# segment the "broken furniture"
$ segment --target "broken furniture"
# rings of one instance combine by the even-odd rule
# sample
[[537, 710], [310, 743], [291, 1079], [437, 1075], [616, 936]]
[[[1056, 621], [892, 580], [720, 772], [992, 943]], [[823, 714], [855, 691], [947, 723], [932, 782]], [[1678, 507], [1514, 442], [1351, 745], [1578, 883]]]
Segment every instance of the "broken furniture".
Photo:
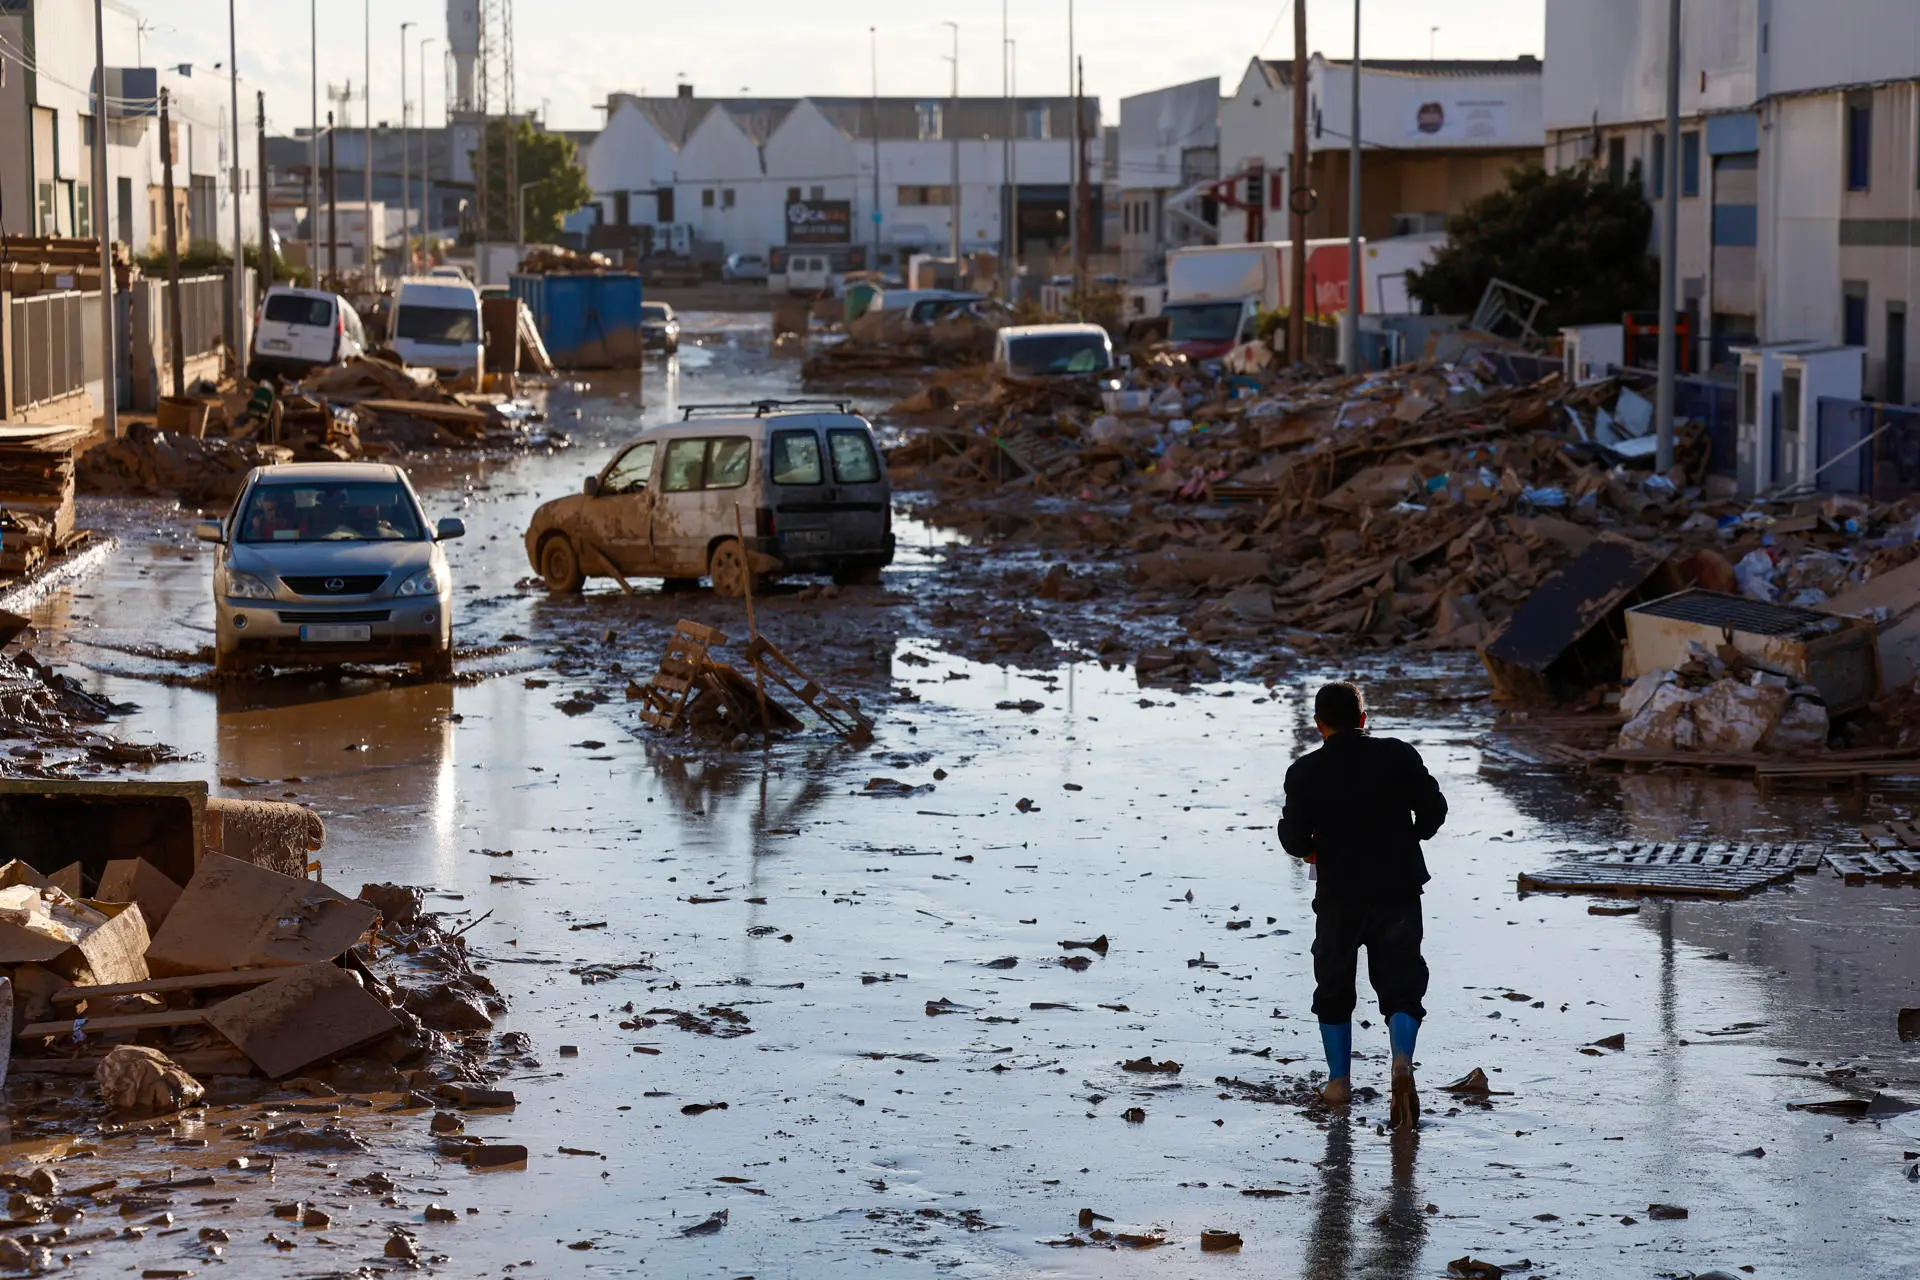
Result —
[[710, 698], [720, 710], [722, 720], [735, 732], [791, 731], [803, 727], [800, 721], [766, 693], [766, 682], [771, 682], [811, 708], [834, 731], [850, 741], [864, 741], [872, 736], [873, 723], [852, 700], [833, 693], [807, 674], [762, 635], [752, 638], [743, 655], [757, 677], [750, 684], [743, 673], [714, 659], [710, 650], [727, 642], [727, 636], [716, 629], [683, 619], [677, 623], [659, 668], [648, 684], [636, 687], [642, 721], [668, 734], [682, 729], [703, 698]]
[[696, 677], [706, 661], [709, 647], [726, 644], [727, 637], [716, 629], [683, 619], [677, 623], [656, 673], [646, 686], [642, 686], [640, 718], [651, 727], [671, 733], [679, 728], [693, 694]]
[[1646, 672], [1676, 669], [1687, 661], [1689, 645], [1697, 644], [1712, 654], [1729, 645], [1754, 667], [1788, 677], [1817, 689], [1830, 715], [1837, 717], [1864, 708], [1879, 694], [1879, 673], [1874, 628], [1866, 621], [1692, 587], [1627, 609], [1623, 678], [1630, 682]]
[[1480, 652], [1498, 696], [1517, 701], [1546, 701], [1619, 680], [1621, 671], [1621, 652], [1626, 633], [1622, 615], [1632, 604], [1671, 593], [1676, 586], [1664, 551], [1614, 535], [1597, 536], [1573, 561], [1549, 577], [1516, 610], [1499, 633]]
[[1818, 870], [1826, 851], [1808, 843], [1779, 845], [1764, 843], [1710, 844], [1699, 842], [1638, 844], [1565, 861], [1543, 871], [1521, 873], [1518, 878], [1519, 892], [1596, 893], [1623, 896], [1645, 895], [1737, 898]]

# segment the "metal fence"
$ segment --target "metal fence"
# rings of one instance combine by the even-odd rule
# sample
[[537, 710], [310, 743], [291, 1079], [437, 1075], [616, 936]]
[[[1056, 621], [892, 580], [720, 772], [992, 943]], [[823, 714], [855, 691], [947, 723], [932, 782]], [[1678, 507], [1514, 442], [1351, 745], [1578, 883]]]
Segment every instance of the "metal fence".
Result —
[[1877, 501], [1893, 501], [1920, 491], [1920, 406], [1900, 406], [1821, 397], [1817, 411], [1818, 487], [1821, 491], [1867, 495]]
[[[180, 281], [183, 358], [189, 358], [209, 352], [223, 335], [229, 288], [228, 277], [222, 275], [187, 278]], [[165, 297], [163, 284], [158, 300], [163, 327], [171, 314]]]
[[1676, 422], [1699, 421], [1706, 426], [1710, 439], [1709, 473], [1725, 476], [1736, 476], [1738, 467], [1737, 393], [1733, 384], [1702, 377], [1676, 377], [1675, 382], [1674, 414]]
[[15, 412], [83, 390], [90, 378], [99, 378], [99, 295], [67, 291], [11, 299], [12, 385], [9, 399]]

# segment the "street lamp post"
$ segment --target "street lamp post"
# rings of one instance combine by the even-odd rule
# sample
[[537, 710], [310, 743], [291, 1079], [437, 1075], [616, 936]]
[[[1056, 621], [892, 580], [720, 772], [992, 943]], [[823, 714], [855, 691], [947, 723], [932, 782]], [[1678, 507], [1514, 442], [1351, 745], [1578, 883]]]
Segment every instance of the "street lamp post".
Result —
[[239, 367], [244, 369], [248, 344], [248, 314], [245, 306], [244, 263], [242, 232], [242, 168], [238, 106], [237, 51], [237, 31], [234, 0], [229, 0], [230, 72], [230, 113], [232, 125], [231, 185], [230, 196], [232, 201], [233, 263], [230, 285], [232, 298], [234, 353]]
[[117, 396], [118, 387], [115, 279], [112, 267], [111, 244], [107, 222], [107, 91], [103, 25], [102, 0], [94, 0], [96, 58], [95, 81], [96, 92], [92, 165], [94, 231], [99, 241], [101, 270], [101, 353], [103, 424], [108, 439], [119, 436]]
[[[365, 116], [363, 120], [363, 179], [362, 200], [364, 212], [364, 254], [363, 267], [367, 277], [367, 288], [377, 288], [379, 276], [372, 241], [373, 220], [371, 214], [373, 199], [373, 182], [371, 106], [371, 0], [363, 0], [363, 86]], [[261, 241], [265, 244], [264, 229]]]
[[309, 232], [308, 241], [309, 269], [314, 281], [318, 280], [317, 209], [318, 202], [319, 154], [317, 47], [317, 0], [310, 0], [310, 145], [308, 195]]
[[410, 21], [400, 23], [402, 97], [399, 124], [399, 134], [402, 150], [402, 165], [400, 193], [401, 233], [400, 276], [408, 275], [411, 262], [410, 235], [410, 214], [411, 206], [408, 133], [407, 62], [405, 57], [408, 29], [418, 24]]
[[428, 193], [430, 189], [430, 174], [428, 160], [428, 142], [425, 131], [427, 106], [427, 96], [424, 55], [427, 45], [438, 42], [436, 37], [423, 38], [418, 50], [419, 64], [419, 90], [421, 97], [419, 116], [421, 185], [420, 203], [422, 249], [425, 253], [428, 229]]
[[1347, 353], [1346, 373], [1359, 373], [1361, 361], [1358, 345], [1358, 315], [1363, 302], [1360, 247], [1361, 139], [1361, 0], [1354, 0], [1354, 27], [1350, 93], [1351, 125], [1349, 160], [1349, 245], [1347, 302], [1343, 323]]
[[951, 167], [949, 208], [950, 224], [950, 252], [954, 262], [956, 288], [961, 285], [962, 264], [960, 144], [958, 78], [958, 39], [960, 27], [957, 22], [947, 21], [942, 24], [951, 28], [953, 34], [952, 72], [949, 112], [953, 119], [943, 127], [951, 132]]

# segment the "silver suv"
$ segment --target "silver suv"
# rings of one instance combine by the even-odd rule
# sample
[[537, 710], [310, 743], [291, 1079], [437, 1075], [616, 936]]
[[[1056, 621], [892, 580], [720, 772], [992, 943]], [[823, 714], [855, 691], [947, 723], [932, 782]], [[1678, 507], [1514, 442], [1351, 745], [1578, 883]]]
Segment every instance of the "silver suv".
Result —
[[195, 536], [218, 546], [212, 584], [216, 616], [216, 672], [242, 674], [261, 664], [308, 665], [356, 661], [416, 663], [428, 678], [449, 678], [453, 665], [450, 574], [441, 542], [465, 535], [463, 521], [447, 517], [431, 529], [406, 473], [391, 464], [282, 464], [253, 470], [224, 522], [201, 521]]

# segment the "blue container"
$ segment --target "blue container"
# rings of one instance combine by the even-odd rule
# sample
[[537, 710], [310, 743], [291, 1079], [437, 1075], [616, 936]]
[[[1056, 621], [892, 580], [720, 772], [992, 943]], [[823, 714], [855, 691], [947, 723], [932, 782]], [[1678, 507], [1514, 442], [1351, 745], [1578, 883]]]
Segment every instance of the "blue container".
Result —
[[511, 292], [528, 306], [543, 341], [556, 367], [567, 370], [634, 368], [642, 364], [643, 344], [641, 321], [642, 281], [638, 274], [550, 275], [514, 275], [509, 278]]

